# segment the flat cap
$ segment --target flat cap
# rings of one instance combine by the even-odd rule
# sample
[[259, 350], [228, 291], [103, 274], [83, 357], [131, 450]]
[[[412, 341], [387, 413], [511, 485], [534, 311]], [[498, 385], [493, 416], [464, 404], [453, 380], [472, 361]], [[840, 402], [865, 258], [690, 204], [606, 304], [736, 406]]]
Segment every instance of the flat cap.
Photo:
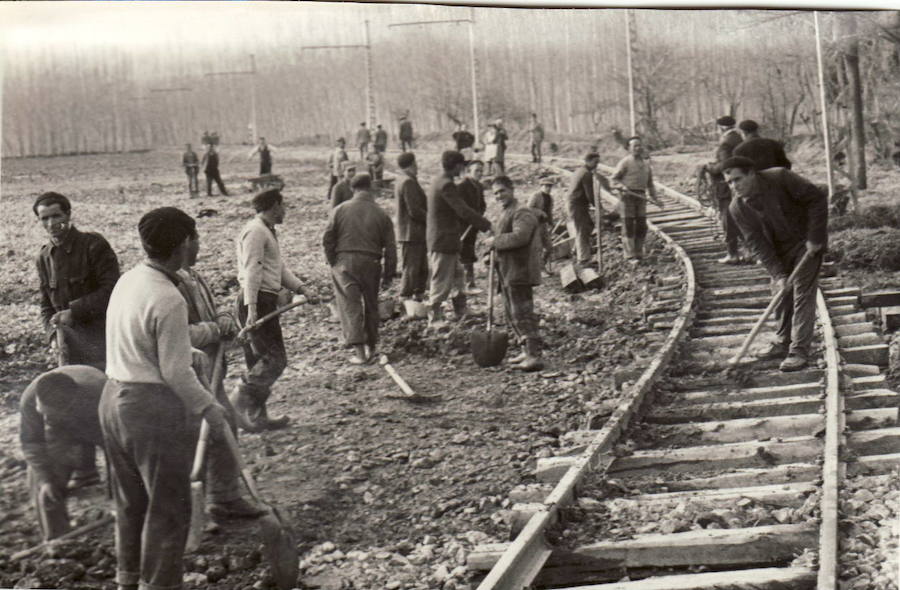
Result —
[[728, 127], [733, 126], [737, 123], [734, 118], [728, 115], [726, 115], [716, 119], [716, 125]]
[[371, 187], [371, 178], [369, 174], [365, 173], [359, 173], [354, 176], [350, 181], [350, 188], [355, 190], [356, 189], [366, 189]]
[[746, 132], [756, 132], [759, 128], [759, 124], [753, 120], [748, 119], [741, 121], [738, 125], [739, 129]]
[[410, 166], [416, 162], [414, 153], [410, 152], [403, 152], [398, 156], [397, 161], [398, 166], [402, 168], [406, 168]]
[[722, 170], [724, 171], [733, 168], [738, 168], [754, 170], [755, 168], [755, 162], [749, 158], [741, 156], [733, 156], [724, 161], [722, 165]]
[[153, 258], [168, 258], [183, 241], [196, 232], [196, 221], [182, 210], [174, 207], [162, 207], [150, 211], [141, 218], [138, 224], [138, 230], [143, 247], [149, 256]]

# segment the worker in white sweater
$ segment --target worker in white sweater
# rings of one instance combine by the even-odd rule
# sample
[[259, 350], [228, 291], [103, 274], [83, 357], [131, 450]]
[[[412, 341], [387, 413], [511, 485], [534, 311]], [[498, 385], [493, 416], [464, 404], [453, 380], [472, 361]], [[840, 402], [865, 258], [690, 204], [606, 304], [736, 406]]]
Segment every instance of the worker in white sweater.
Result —
[[117, 583], [119, 590], [136, 590], [140, 588], [180, 588], [182, 583], [182, 560], [190, 519], [190, 473], [201, 417], [209, 423], [211, 440], [220, 440], [228, 426], [223, 409], [199, 381], [192, 367], [187, 305], [177, 287], [177, 270], [182, 266], [190, 236], [196, 236], [195, 220], [177, 208], [165, 207], [151, 211], [142, 217], [137, 228], [148, 259], [122, 275], [111, 294], [106, 318], [106, 372], [108, 379], [100, 399], [99, 419], [111, 469], [111, 480], [116, 506]]

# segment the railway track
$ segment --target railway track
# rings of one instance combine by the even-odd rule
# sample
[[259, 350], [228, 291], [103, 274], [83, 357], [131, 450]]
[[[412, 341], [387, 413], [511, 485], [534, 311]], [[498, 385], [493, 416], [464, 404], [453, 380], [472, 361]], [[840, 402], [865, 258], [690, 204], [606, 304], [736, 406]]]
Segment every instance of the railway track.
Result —
[[715, 262], [725, 251], [716, 235], [715, 222], [696, 200], [666, 188], [661, 191], [665, 210], [648, 209], [649, 229], [672, 246], [684, 266], [685, 284], [664, 286], [657, 295], [667, 303], [647, 320], [668, 335], [652, 362], [624, 396], [621, 404], [600, 429], [566, 433], [557, 457], [538, 459], [535, 475], [539, 483], [519, 486], [508, 494], [513, 504], [511, 543], [479, 545], [468, 557], [469, 570], [487, 571], [478, 590], [563, 587], [599, 590], [674, 590], [783, 588], [824, 590], [838, 588], [840, 486], [846, 474], [865, 478], [891, 472], [900, 461], [900, 430], [897, 426], [899, 395], [887, 389], [880, 368], [887, 363], [887, 348], [858, 305], [860, 292], [834, 279], [822, 279], [817, 297], [818, 334], [811, 369], [781, 374], [777, 360], [753, 359], [768, 342], [757, 342], [736, 373], [725, 373], [726, 364], [771, 298], [767, 272], [759, 265], [725, 267]]

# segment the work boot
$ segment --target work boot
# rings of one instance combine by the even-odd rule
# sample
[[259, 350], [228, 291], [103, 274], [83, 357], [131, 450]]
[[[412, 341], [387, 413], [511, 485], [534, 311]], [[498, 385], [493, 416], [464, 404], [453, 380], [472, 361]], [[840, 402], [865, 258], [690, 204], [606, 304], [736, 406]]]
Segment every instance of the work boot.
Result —
[[254, 502], [251, 502], [242, 497], [233, 500], [209, 503], [207, 507], [207, 511], [212, 517], [225, 519], [230, 518], [257, 518], [265, 514], [265, 510]]
[[276, 430], [284, 428], [289, 424], [290, 418], [285, 415], [279, 417], [271, 418], [268, 416], [267, 409], [264, 404], [261, 409], [261, 415], [257, 422], [263, 429], [270, 430]]
[[781, 362], [779, 369], [783, 372], [795, 372], [804, 369], [808, 365], [807, 359], [803, 356], [795, 353], [791, 353]]
[[783, 358], [789, 353], [789, 343], [777, 341], [771, 344], [768, 348], [756, 357], [762, 360], [770, 360], [778, 358]]
[[527, 353], [524, 349], [520, 353], [508, 359], [508, 364], [517, 364], [522, 362], [527, 358]]
[[467, 304], [467, 298], [464, 292], [451, 299], [456, 320], [460, 321], [466, 317], [468, 311]]
[[440, 304], [436, 304], [428, 309], [428, 327], [436, 330], [448, 326]]
[[541, 351], [540, 342], [535, 338], [527, 338], [525, 344], [525, 357], [522, 361], [515, 365], [516, 369], [528, 372], [533, 371], [537, 371], [543, 369], [544, 365], [541, 359]]
[[740, 264], [741, 260], [739, 256], [736, 256], [729, 254], [717, 261], [721, 264], [735, 265]]
[[263, 431], [263, 426], [258, 421], [260, 414], [260, 405], [254, 397], [249, 392], [249, 388], [243, 383], [238, 385], [229, 397], [229, 400], [234, 408], [235, 412], [235, 419], [239, 427], [247, 432], [256, 433]]
[[67, 490], [74, 490], [98, 484], [102, 481], [99, 474], [96, 470], [92, 472], [79, 471], [74, 472], [67, 486]]

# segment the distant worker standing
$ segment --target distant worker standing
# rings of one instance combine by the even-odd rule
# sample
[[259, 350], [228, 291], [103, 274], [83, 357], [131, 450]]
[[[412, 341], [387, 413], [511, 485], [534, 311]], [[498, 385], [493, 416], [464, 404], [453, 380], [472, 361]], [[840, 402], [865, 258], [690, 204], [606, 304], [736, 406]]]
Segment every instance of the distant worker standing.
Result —
[[631, 263], [636, 263], [644, 258], [644, 242], [647, 232], [646, 207], [648, 200], [661, 207], [657, 198], [650, 163], [640, 137], [634, 136], [628, 139], [629, 155], [620, 160], [611, 179], [611, 186], [621, 194], [620, 202], [622, 221], [622, 233], [625, 256]]
[[222, 180], [219, 169], [219, 155], [212, 143], [206, 145], [206, 150], [201, 162], [206, 177], [207, 191], [208, 196], [212, 196], [212, 185], [215, 180], [215, 182], [222, 196], [228, 196], [228, 193]]
[[[482, 216], [487, 208], [484, 194], [485, 189], [481, 182], [483, 174], [483, 163], [478, 160], [472, 160], [467, 163], [465, 176], [457, 186], [465, 204]], [[467, 225], [466, 231], [468, 232], [463, 239], [460, 251], [460, 261], [465, 272], [465, 281], [468, 294], [477, 294], [481, 292], [476, 288], [474, 269], [474, 264], [477, 260], [475, 248], [478, 233], [473, 229], [469, 230]]]
[[350, 360], [351, 364], [364, 364], [373, 360], [377, 354], [379, 315], [378, 297], [379, 287], [388, 287], [395, 274], [397, 258], [393, 223], [390, 218], [375, 202], [371, 194], [371, 180], [367, 174], [358, 174], [352, 179], [353, 198], [332, 210], [323, 238], [325, 256], [331, 270], [336, 301], [346, 345], [355, 351]]
[[531, 114], [532, 121], [530, 129], [531, 139], [531, 148], [532, 162], [539, 163], [542, 161], [542, 143], [544, 140], [544, 131], [543, 127], [539, 121], [536, 113]]
[[397, 163], [401, 170], [395, 186], [397, 221], [396, 226], [397, 240], [400, 244], [400, 257], [402, 274], [400, 290], [400, 298], [422, 300], [428, 285], [428, 253], [426, 245], [427, 201], [426, 195], [417, 178], [418, 169], [414, 153], [404, 152], [397, 159]]
[[356, 143], [359, 150], [359, 156], [360, 160], [364, 160], [368, 152], [368, 146], [372, 139], [370, 131], [367, 127], [365, 122], [362, 122], [356, 136]]
[[591, 215], [591, 207], [597, 205], [593, 182], [596, 175], [602, 187], [609, 190], [609, 184], [606, 178], [596, 172], [600, 158], [597, 152], [592, 151], [584, 156], [584, 165], [577, 170], [573, 176], [567, 195], [567, 212], [575, 227], [575, 242], [577, 263], [583, 266], [591, 265], [591, 252], [592, 244], [591, 235], [594, 228], [594, 221]]
[[783, 144], [776, 140], [759, 136], [759, 124], [752, 120], [744, 120], [738, 125], [744, 140], [734, 148], [732, 155], [746, 157], [753, 161], [757, 171], [778, 167], [791, 169], [791, 163], [785, 153]]
[[[806, 179], [784, 168], [772, 168], [757, 172], [751, 159], [738, 156], [727, 159], [721, 167], [734, 196], [730, 205], [731, 214], [750, 249], [766, 268], [772, 279], [772, 291], [776, 293], [786, 287], [788, 292], [776, 309], [777, 340], [765, 354], [765, 358], [784, 358], [779, 368], [785, 372], [801, 370], [807, 366], [815, 325], [818, 275], [827, 241], [828, 195]], [[786, 285], [787, 278], [796, 270], [804, 256], [809, 254], [792, 285]]]
[[199, 191], [198, 177], [200, 161], [198, 155], [193, 151], [190, 143], [185, 145], [185, 151], [182, 157], [182, 164], [188, 177], [189, 189], [190, 196], [198, 195]]
[[412, 122], [408, 119], [408, 115], [402, 115], [400, 118], [399, 132], [398, 136], [401, 143], [401, 151], [406, 152], [413, 149], [414, 136]]
[[353, 194], [350, 184], [351, 179], [355, 176], [357, 168], [355, 163], [347, 161], [342, 164], [343, 174], [342, 179], [333, 186], [331, 192], [330, 207], [333, 208], [342, 203], [351, 199]]
[[734, 128], [735, 122], [733, 117], [727, 115], [719, 118], [716, 122], [721, 135], [715, 154], [715, 161], [705, 165], [712, 178], [712, 190], [726, 242], [727, 255], [718, 261], [724, 264], [737, 264], [741, 262], [739, 250], [739, 242], [740, 234], [729, 212], [729, 204], [731, 200], [731, 193], [723, 175], [722, 164], [733, 155], [733, 149], [743, 141], [740, 133]]
[[258, 154], [260, 158], [259, 176], [271, 174], [272, 169], [272, 154], [275, 150], [275, 146], [268, 145], [264, 137], [260, 137], [258, 143], [250, 153], [248, 156], [248, 160], [252, 159], [254, 155]]
[[509, 360], [518, 370], [533, 371], [542, 369], [540, 336], [538, 330], [538, 320], [534, 312], [533, 288], [541, 283], [541, 259], [542, 243], [540, 226], [543, 213], [530, 207], [520, 207], [514, 195], [513, 183], [508, 176], [497, 176], [492, 183], [492, 193], [503, 209], [494, 226], [496, 233], [485, 241], [486, 247], [496, 251], [501, 284], [510, 320], [523, 348], [523, 353]]
[[488, 231], [492, 228], [489, 221], [465, 204], [454, 181], [465, 169], [465, 161], [461, 153], [454, 151], [444, 151], [441, 158], [443, 173], [434, 180], [427, 194], [427, 215], [426, 238], [428, 247], [430, 272], [429, 325], [437, 329], [443, 322], [442, 303], [450, 296], [457, 319], [461, 319], [468, 312], [463, 268], [460, 263], [460, 238], [467, 225], [475, 226], [472, 231]]
[[336, 140], [335, 147], [329, 155], [327, 162], [329, 169], [329, 185], [326, 197], [330, 200], [332, 193], [332, 189], [339, 180], [342, 175], [342, 163], [349, 159], [345, 150], [345, 139], [342, 137]]
[[503, 120], [499, 118], [494, 123], [493, 143], [496, 147], [492, 162], [496, 168], [491, 170], [494, 174], [501, 175], [505, 175], [505, 155], [507, 147], [508, 136], [506, 131], [503, 126]]
[[554, 227], [554, 202], [552, 194], [552, 190], [555, 185], [555, 180], [553, 176], [546, 174], [539, 179], [540, 189], [531, 198], [528, 203], [528, 207], [539, 210], [544, 214], [541, 220], [543, 227], [541, 232], [544, 248], [544, 262], [548, 265], [552, 251], [552, 237], [551, 232]]
[[374, 148], [376, 152], [383, 153], [386, 151], [388, 140], [387, 132], [383, 129], [381, 124], [377, 124], [376, 129], [374, 136]]
[[368, 172], [372, 180], [372, 188], [381, 188], [383, 183], [384, 163], [384, 157], [382, 153], [376, 150], [367, 153], [366, 160], [368, 163]]

